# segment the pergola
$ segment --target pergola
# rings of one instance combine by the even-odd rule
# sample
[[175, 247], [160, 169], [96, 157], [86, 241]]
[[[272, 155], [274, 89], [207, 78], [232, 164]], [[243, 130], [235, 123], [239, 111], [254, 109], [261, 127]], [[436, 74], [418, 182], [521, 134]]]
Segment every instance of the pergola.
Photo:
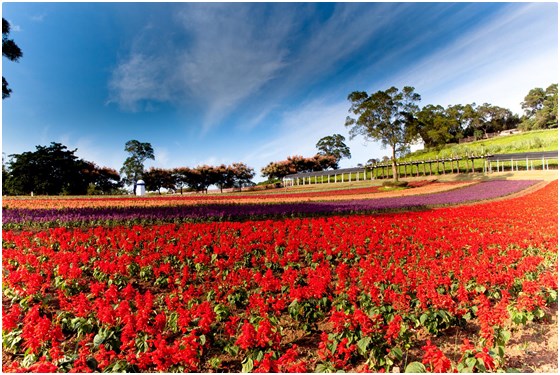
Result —
[[365, 180], [366, 178], [366, 168], [362, 167], [355, 168], [351, 168], [341, 169], [299, 173], [288, 175], [283, 178], [283, 182], [284, 186], [290, 186], [322, 183], [339, 182], [345, 182]]

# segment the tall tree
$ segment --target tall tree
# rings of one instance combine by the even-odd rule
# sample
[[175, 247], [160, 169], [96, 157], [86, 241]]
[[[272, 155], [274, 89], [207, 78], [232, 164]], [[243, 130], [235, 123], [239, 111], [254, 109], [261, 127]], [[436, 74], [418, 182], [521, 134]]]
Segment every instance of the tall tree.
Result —
[[317, 142], [316, 147], [319, 151], [318, 154], [323, 155], [328, 155], [336, 157], [336, 163], [333, 169], [338, 169], [338, 164], [342, 158], [351, 158], [350, 148], [344, 143], [345, 137], [339, 134], [335, 134], [331, 136], [327, 136], [322, 138]]
[[401, 91], [394, 87], [368, 95], [366, 92], [353, 92], [347, 97], [351, 104], [349, 111], [358, 118], [347, 117], [345, 125], [350, 128], [350, 140], [361, 134], [366, 140], [375, 141], [380, 141], [384, 147], [390, 146], [392, 153], [391, 159], [394, 179], [398, 180], [397, 166], [396, 162], [397, 156], [407, 151], [417, 134], [414, 124], [415, 120], [415, 115], [418, 110], [417, 102], [421, 100], [420, 95], [414, 92], [414, 87], [405, 86]]
[[130, 140], [125, 145], [125, 151], [129, 153], [130, 155], [125, 161], [120, 171], [121, 174], [124, 174], [123, 182], [129, 185], [133, 183], [133, 193], [136, 193], [136, 183], [142, 176], [144, 172], [144, 162], [149, 159], [155, 160], [154, 151], [150, 143], [143, 143], [136, 140]]
[[533, 129], [558, 128], [558, 84], [551, 84], [546, 90], [539, 88], [535, 88], [529, 91], [521, 104], [523, 109], [525, 110], [525, 119], [523, 127], [527, 129]]
[[[2, 51], [3, 57], [7, 58], [11, 61], [18, 62], [23, 55], [22, 51], [12, 39], [9, 39], [10, 30], [11, 28], [9, 22], [2, 17]], [[2, 99], [8, 98], [12, 91], [9, 87], [7, 80], [2, 75]]]

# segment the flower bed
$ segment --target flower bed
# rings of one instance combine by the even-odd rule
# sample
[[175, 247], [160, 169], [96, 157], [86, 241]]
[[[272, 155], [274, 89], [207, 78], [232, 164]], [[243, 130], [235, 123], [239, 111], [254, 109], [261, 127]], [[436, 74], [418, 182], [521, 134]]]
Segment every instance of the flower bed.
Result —
[[[419, 371], [503, 371], [503, 349], [508, 337], [507, 323], [517, 324], [542, 317], [544, 304], [557, 301], [558, 181], [526, 196], [478, 205], [410, 213], [256, 221], [109, 227], [55, 228], [39, 231], [3, 230], [3, 371], [165, 372], [254, 371], [299, 372], [347, 370], [390, 371], [394, 366]], [[462, 343], [462, 358], [449, 360], [431, 341], [422, 339], [468, 323], [476, 325], [478, 339]], [[407, 351], [414, 345], [423, 346], [423, 356], [412, 363]]]
[[288, 217], [303, 217], [307, 216], [375, 212], [380, 211], [432, 207], [442, 205], [457, 204], [500, 197], [520, 191], [536, 183], [536, 181], [510, 180], [498, 180], [472, 184], [465, 187], [431, 194], [415, 195], [405, 195], [397, 196], [374, 199], [358, 199], [323, 202], [308, 202], [265, 204], [209, 204], [185, 206], [185, 205], [157, 207], [81, 208], [49, 209], [3, 209], [3, 225], [14, 224], [34, 224], [49, 223], [53, 225], [73, 223], [116, 223], [140, 221], [149, 222], [224, 220], [254, 219]]
[[[209, 204], [241, 204], [282, 203], [295, 203], [305, 201], [315, 201], [374, 198], [378, 196], [388, 196], [392, 194], [377, 186], [363, 188], [341, 189], [313, 192], [294, 192], [287, 189], [283, 192], [246, 194], [215, 194], [207, 195], [201, 194], [178, 196], [120, 197], [109, 197], [105, 198], [99, 197], [88, 198], [78, 197], [3, 197], [3, 209], [29, 209], [46, 208], [50, 209], [79, 208], [116, 208], [139, 207], [169, 207], [187, 205], [187, 206]], [[416, 183], [411, 185], [415, 188], [412, 194], [423, 194], [437, 192], [471, 184], [473, 182], [443, 182], [427, 181], [423, 183]]]

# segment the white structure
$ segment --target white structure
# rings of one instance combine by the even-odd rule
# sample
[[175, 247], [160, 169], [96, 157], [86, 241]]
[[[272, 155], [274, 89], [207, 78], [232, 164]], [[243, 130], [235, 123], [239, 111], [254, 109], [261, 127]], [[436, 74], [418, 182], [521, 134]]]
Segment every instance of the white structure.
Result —
[[136, 195], [139, 196], [144, 196], [146, 192], [145, 187], [145, 182], [142, 180], [138, 180], [136, 186]]

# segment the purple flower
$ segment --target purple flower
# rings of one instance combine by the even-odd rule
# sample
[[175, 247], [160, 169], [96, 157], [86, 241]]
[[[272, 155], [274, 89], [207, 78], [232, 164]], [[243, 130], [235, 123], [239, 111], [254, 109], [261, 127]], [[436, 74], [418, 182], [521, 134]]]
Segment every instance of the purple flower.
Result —
[[371, 199], [321, 202], [280, 203], [276, 204], [210, 204], [191, 206], [153, 207], [101, 208], [31, 209], [3, 209], [2, 224], [33, 223], [90, 223], [158, 221], [221, 220], [226, 220], [268, 218], [333, 214], [378, 212], [389, 210], [413, 208], [426, 208], [444, 205], [451, 205], [495, 198], [505, 196], [523, 190], [533, 185], [538, 181], [524, 180], [492, 180], [448, 191], [430, 194]]

